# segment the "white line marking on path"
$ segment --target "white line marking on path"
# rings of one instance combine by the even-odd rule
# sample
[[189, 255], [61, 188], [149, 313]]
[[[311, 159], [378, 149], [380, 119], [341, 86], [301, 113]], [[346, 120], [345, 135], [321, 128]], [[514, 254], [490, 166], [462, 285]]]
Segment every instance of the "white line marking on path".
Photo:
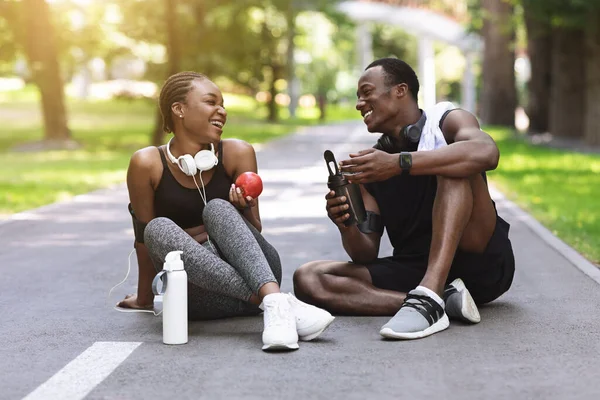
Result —
[[82, 399], [107, 377], [142, 343], [138, 342], [96, 342], [40, 386], [22, 400], [78, 400]]

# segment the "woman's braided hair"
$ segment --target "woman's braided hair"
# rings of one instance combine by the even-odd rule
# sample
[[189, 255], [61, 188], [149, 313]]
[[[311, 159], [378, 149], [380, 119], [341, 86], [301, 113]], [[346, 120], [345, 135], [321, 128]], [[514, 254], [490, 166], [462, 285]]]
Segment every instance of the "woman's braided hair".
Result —
[[168, 133], [173, 132], [174, 130], [174, 124], [171, 111], [171, 107], [173, 103], [178, 102], [185, 103], [185, 98], [192, 88], [192, 82], [197, 79], [202, 80], [208, 78], [204, 75], [196, 72], [184, 71], [170, 76], [164, 83], [159, 96], [159, 106], [163, 122], [163, 130]]

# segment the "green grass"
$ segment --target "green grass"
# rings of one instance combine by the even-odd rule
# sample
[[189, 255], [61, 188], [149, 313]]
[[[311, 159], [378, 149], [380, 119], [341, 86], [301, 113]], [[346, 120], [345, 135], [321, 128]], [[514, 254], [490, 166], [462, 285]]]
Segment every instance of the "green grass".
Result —
[[[67, 199], [75, 195], [124, 181], [130, 156], [135, 150], [149, 145], [154, 118], [155, 102], [143, 100], [82, 101], [68, 100], [69, 125], [75, 140], [81, 144], [81, 149], [74, 151], [19, 152], [9, 151], [12, 147], [19, 144], [41, 140], [43, 136], [42, 123], [37, 103], [39, 96], [35, 88], [27, 87], [23, 90], [11, 92], [0, 92], [0, 216], [14, 213]], [[280, 110], [281, 122], [271, 124], [264, 121], [267, 110], [250, 97], [227, 94], [225, 98], [229, 116], [223, 137], [235, 137], [255, 144], [265, 142], [297, 130], [305, 126], [317, 124], [318, 111], [314, 109], [299, 109], [297, 118], [287, 118], [285, 110]], [[328, 122], [360, 117], [357, 112], [347, 107], [330, 107]]]
[[515, 137], [511, 130], [488, 127], [489, 132], [497, 142], [501, 153], [500, 163], [498, 169], [489, 173], [490, 180], [510, 198], [530, 213], [556, 235], [593, 262], [600, 264], [600, 155], [590, 155], [552, 149], [531, 145]]

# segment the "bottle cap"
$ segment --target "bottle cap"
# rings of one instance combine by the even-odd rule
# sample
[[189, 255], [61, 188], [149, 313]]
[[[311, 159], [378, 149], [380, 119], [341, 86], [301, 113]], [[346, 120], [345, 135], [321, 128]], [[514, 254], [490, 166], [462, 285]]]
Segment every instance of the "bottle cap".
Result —
[[172, 251], [167, 254], [165, 258], [165, 262], [163, 265], [163, 269], [169, 271], [173, 271], [184, 270], [184, 266], [183, 262], [181, 258], [182, 251]]
[[[344, 185], [348, 183], [346, 179], [339, 169], [337, 163], [333, 154], [329, 149], [324, 152], [324, 159], [325, 159], [329, 174], [328, 179], [328, 187], [332, 188]], [[333, 170], [331, 166], [331, 165], [333, 165]]]

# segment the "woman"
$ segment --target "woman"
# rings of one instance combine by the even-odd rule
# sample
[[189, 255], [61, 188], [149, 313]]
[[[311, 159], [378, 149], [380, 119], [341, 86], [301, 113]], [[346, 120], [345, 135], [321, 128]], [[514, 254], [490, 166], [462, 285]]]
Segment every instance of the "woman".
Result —
[[136, 236], [135, 246], [139, 268], [138, 295], [129, 295], [117, 306], [138, 309], [149, 309], [153, 307], [152, 281], [169, 251], [182, 250], [184, 264], [189, 278], [188, 309], [189, 319], [208, 319], [259, 314], [264, 310], [263, 350], [298, 348], [298, 339], [313, 340], [335, 319], [328, 312], [301, 302], [292, 295], [280, 293], [281, 265], [277, 252], [261, 235], [261, 224], [257, 199], [243, 196], [234, 183], [239, 174], [248, 171], [257, 172], [257, 162], [253, 147], [244, 141], [232, 139], [220, 140], [227, 117], [221, 92], [215, 84], [203, 75], [193, 72], [182, 72], [169, 77], [161, 90], [159, 101], [164, 130], [175, 135], [166, 146], [143, 148], [132, 155], [127, 176], [127, 182]]

